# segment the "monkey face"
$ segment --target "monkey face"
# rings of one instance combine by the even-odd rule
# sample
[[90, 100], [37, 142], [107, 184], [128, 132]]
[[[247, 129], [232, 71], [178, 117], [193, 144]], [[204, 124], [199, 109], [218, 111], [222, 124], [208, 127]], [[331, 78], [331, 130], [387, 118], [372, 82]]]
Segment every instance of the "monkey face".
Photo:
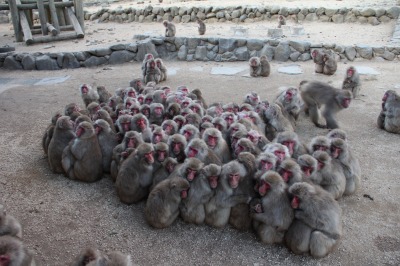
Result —
[[165, 160], [167, 152], [162, 150], [158, 150], [157, 152], [156, 150], [157, 161], [159, 162], [163, 162]]
[[305, 166], [305, 165], [301, 167], [301, 169], [305, 176], [309, 177], [313, 171], [313, 168], [310, 166]]
[[188, 157], [190, 158], [195, 157], [196, 157], [197, 153], [198, 155], [198, 150], [192, 147], [189, 147]]
[[239, 173], [231, 173], [230, 175], [229, 173], [228, 180], [230, 187], [234, 189], [238, 187], [239, 185], [240, 177]]
[[266, 182], [263, 180], [262, 179], [259, 183], [258, 187], [258, 191], [259, 195], [263, 197], [264, 196], [265, 196], [270, 188], [270, 185]]
[[212, 135], [208, 136], [207, 142], [208, 146], [212, 149], [216, 147], [217, 146], [218, 138], [219, 137], [214, 136], [210, 136]]
[[273, 163], [269, 161], [265, 160], [261, 160], [259, 169], [263, 171], [268, 171], [272, 169], [273, 167]]
[[340, 156], [342, 149], [334, 145], [331, 145], [330, 149], [332, 158], [336, 159], [337, 158]]
[[149, 152], [149, 153], [144, 154], [144, 157], [147, 163], [149, 164], [153, 164], [154, 162], [153, 152]]
[[87, 94], [89, 90], [86, 84], [83, 84], [81, 87], [81, 93], [83, 94]]
[[295, 142], [292, 140], [286, 140], [288, 141], [283, 141], [282, 144], [283, 145], [287, 147], [291, 156], [293, 155], [294, 151]]
[[279, 172], [279, 173], [284, 181], [285, 181], [287, 184], [292, 176], [292, 172], [286, 169], [281, 169]]
[[189, 182], [193, 181], [195, 179], [197, 171], [193, 169], [189, 168], [186, 171], [186, 177]]
[[275, 156], [277, 156], [279, 162], [282, 162], [285, 158], [286, 156], [285, 151], [279, 150], [275, 150], [274, 152]]
[[300, 199], [296, 196], [294, 196], [291, 202], [291, 207], [294, 209], [299, 209]]
[[212, 189], [215, 189], [217, 187], [218, 183], [218, 176], [209, 176], [208, 178], [209, 184]]

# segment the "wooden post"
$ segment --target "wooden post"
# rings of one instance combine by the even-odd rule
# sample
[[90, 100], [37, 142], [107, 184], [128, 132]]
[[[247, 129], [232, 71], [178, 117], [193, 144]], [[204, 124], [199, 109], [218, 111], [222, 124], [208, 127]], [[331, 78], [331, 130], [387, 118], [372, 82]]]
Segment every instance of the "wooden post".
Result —
[[80, 25], [71, 7], [68, 7], [67, 9], [69, 17], [69, 18], [71, 22], [74, 27], [76, 33], [78, 37], [79, 38], [83, 38], [84, 36], [83, 30], [82, 30]]
[[31, 28], [33, 27], [33, 19], [32, 10], [24, 10], [24, 12], [28, 21], [30, 29]]
[[9, 0], [9, 5], [12, 16], [12, 19], [13, 27], [17, 43], [18, 42], [22, 42], [23, 40], [23, 36], [20, 25], [20, 21], [19, 14], [17, 6], [16, 0]]
[[45, 10], [44, 5], [44, 1], [42, 0], [37, 0], [37, 4], [39, 13], [39, 17], [42, 31], [43, 36], [48, 34], [48, 32], [46, 24], [47, 23]]
[[82, 0], [74, 0], [75, 5], [74, 6], [75, 10], [75, 14], [77, 19], [78, 20], [81, 27], [83, 34], [84, 32], [84, 18], [83, 5]]
[[72, 25], [72, 23], [69, 17], [68, 12], [66, 8], [64, 8], [63, 11], [66, 25]]
[[56, 8], [56, 10], [59, 21], [60, 26], [64, 26], [66, 25], [65, 23], [65, 19], [63, 9], [65, 8]]
[[51, 16], [52, 26], [58, 31], [56, 32], [60, 32], [58, 17], [56, 11], [55, 5], [54, 4], [54, 0], [48, 0], [49, 2], [49, 7]]
[[48, 35], [50, 36], [42, 36], [36, 37], [33, 39], [33, 43], [45, 43], [55, 41], [60, 41], [74, 39], [78, 38], [82, 38], [84, 37], [80, 37], [75, 32], [73, 33], [67, 33], [60, 35], [54, 36]]
[[[32, 33], [31, 32], [30, 28], [29, 23], [24, 10], [20, 10], [18, 11], [20, 19], [20, 23], [23, 33], [23, 38], [26, 44], [28, 45], [33, 43]], [[16, 2], [16, 4], [21, 4], [20, 0], [15, 0]]]
[[52, 35], [53, 36], [54, 36], [58, 35], [59, 31], [51, 24], [50, 23], [46, 23], [47, 27], [50, 33], [51, 31]]

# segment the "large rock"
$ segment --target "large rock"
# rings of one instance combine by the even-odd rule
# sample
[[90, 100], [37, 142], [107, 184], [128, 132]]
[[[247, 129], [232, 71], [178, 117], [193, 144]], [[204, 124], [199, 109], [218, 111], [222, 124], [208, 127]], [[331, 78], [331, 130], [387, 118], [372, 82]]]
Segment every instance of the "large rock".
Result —
[[124, 50], [126, 49], [126, 45], [124, 44], [115, 44], [117, 45], [113, 45], [109, 48], [113, 51]]
[[387, 16], [393, 19], [397, 19], [399, 17], [400, 11], [400, 7], [396, 6], [394, 7], [389, 8], [386, 12]]
[[188, 37], [187, 42], [188, 49], [196, 49], [196, 48], [200, 43], [200, 39], [196, 38], [189, 38]]
[[336, 9], [326, 8], [325, 11], [325, 15], [329, 16], [333, 16], [334, 14], [338, 13], [338, 9]]
[[56, 60], [47, 55], [41, 55], [35, 58], [37, 59], [35, 60], [36, 64], [36, 69], [39, 70], [58, 70], [60, 69], [58, 65]]
[[268, 60], [268, 61], [272, 61], [273, 57], [274, 59], [275, 52], [275, 48], [271, 46], [266, 44], [267, 45], [263, 45], [265, 46], [260, 50], [259, 55], [260, 56], [264, 55], [267, 56]]
[[310, 13], [306, 15], [305, 20], [308, 21], [317, 21], [318, 19], [318, 15], [317, 17], [316, 13]]
[[310, 49], [311, 44], [310, 42], [300, 41], [289, 41], [289, 45], [297, 51], [301, 53], [304, 53], [305, 51]]
[[237, 41], [234, 39], [229, 39], [221, 38], [219, 41], [219, 53], [222, 54], [226, 52], [233, 51], [237, 46]]
[[61, 64], [62, 68], [66, 68], [70, 69], [79, 68], [80, 66], [80, 64], [76, 58], [72, 53], [65, 53], [62, 59], [62, 60]]
[[233, 11], [231, 16], [233, 17], [231, 18], [239, 18], [241, 15], [241, 11], [239, 10], [235, 10]]
[[196, 46], [195, 54], [194, 58], [197, 60], [205, 60], [207, 57], [207, 50], [206, 46], [198, 46], [197, 48]]
[[13, 57], [15, 56], [10, 55], [6, 57], [4, 62], [3, 64], [3, 68], [10, 70], [22, 70], [23, 68], [22, 64]]
[[237, 60], [241, 61], [245, 61], [249, 60], [250, 57], [249, 52], [247, 48], [248, 47], [240, 47], [236, 49], [234, 53], [237, 59]]
[[191, 16], [189, 15], [183, 15], [181, 21], [183, 23], [187, 23], [191, 21]]
[[99, 49], [89, 50], [88, 52], [93, 55], [98, 57], [102, 57], [108, 55], [110, 55], [112, 52], [113, 51], [109, 48], [101, 48]]
[[356, 48], [357, 53], [363, 58], [366, 59], [371, 59], [373, 56], [373, 52], [372, 47], [371, 47], [367, 45], [360, 45], [356, 46]]
[[138, 45], [135, 43], [131, 43], [127, 45], [126, 46], [126, 50], [136, 53], [138, 50]]
[[100, 65], [105, 64], [107, 63], [107, 59], [104, 57], [100, 57], [92, 56], [90, 57], [81, 64], [85, 67], [95, 67]]
[[[34, 56], [30, 54], [26, 54], [22, 59], [22, 61], [21, 62], [24, 70], [34, 70], [36, 69], [36, 65], [35, 58]], [[79, 63], [78, 64], [79, 66]]]
[[361, 15], [366, 17], [375, 16], [375, 10], [371, 8], [367, 8], [360, 11], [360, 13]]
[[132, 60], [135, 58], [135, 54], [130, 52], [126, 50], [121, 50], [123, 51], [114, 51], [111, 55], [109, 59], [109, 64], [120, 64], [131, 61]]
[[288, 43], [289, 42], [282, 42], [276, 47], [275, 51], [275, 55], [274, 56], [275, 60], [280, 61], [286, 62], [288, 60], [291, 53], [290, 47]]
[[344, 21], [344, 16], [341, 14], [336, 14], [332, 16], [332, 21], [335, 23], [343, 23]]
[[259, 39], [248, 39], [247, 42], [247, 48], [250, 50], [257, 50], [257, 51], [262, 49], [264, 45], [264, 41], [263, 41]]
[[136, 58], [139, 62], [142, 61], [143, 61], [145, 54], [150, 53], [156, 58], [159, 57], [154, 44], [149, 38], [138, 43], [138, 49], [137, 53]]
[[181, 60], [186, 60], [187, 54], [187, 47], [184, 45], [183, 45], [179, 48], [178, 55], [178, 59]]
[[291, 53], [289, 57], [290, 57], [290, 61], [291, 60], [294, 62], [298, 61], [299, 56], [300, 58], [301, 53], [297, 51], [296, 51], [292, 53]]

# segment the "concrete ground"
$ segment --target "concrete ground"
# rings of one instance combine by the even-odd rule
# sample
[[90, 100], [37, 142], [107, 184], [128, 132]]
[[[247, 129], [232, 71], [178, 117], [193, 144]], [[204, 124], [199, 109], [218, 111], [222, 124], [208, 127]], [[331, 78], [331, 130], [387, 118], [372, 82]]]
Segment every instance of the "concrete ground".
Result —
[[[51, 172], [41, 146], [41, 137], [53, 113], [72, 101], [83, 105], [78, 93], [79, 84], [88, 82], [106, 86], [111, 92], [120, 87], [127, 87], [129, 81], [140, 74], [140, 64], [136, 63], [87, 69], [78, 69], [48, 72], [44, 71], [20, 72], [0, 71], [0, 94], [0, 184], [1, 198], [8, 211], [22, 223], [24, 242], [42, 265], [65, 265], [84, 248], [90, 246], [96, 247], [105, 252], [115, 250], [131, 254], [134, 264], [141, 265], [346, 265], [400, 265], [400, 218], [399, 211], [400, 189], [399, 180], [400, 136], [382, 131], [376, 127], [376, 120], [380, 110], [382, 96], [385, 90], [392, 89], [400, 92], [399, 61], [386, 62], [378, 60], [352, 62], [355, 67], [372, 67], [380, 75], [362, 75], [361, 96], [337, 116], [342, 127], [349, 135], [349, 142], [362, 167], [362, 187], [354, 196], [343, 198], [339, 202], [343, 210], [344, 233], [342, 241], [335, 251], [323, 259], [316, 260], [308, 256], [296, 256], [282, 246], [272, 246], [261, 244], [252, 232], [239, 232], [229, 227], [222, 229], [186, 224], [180, 220], [165, 230], [155, 230], [145, 223], [143, 213], [144, 203], [128, 206], [119, 202], [111, 179], [107, 177], [94, 184], [75, 182]], [[327, 81], [338, 87], [344, 77], [345, 70], [350, 64], [339, 62], [337, 73], [331, 77], [313, 73], [312, 61], [298, 63], [304, 74], [288, 75], [277, 72], [278, 68], [291, 64], [272, 61], [272, 75], [267, 78], [246, 78], [247, 62], [223, 63], [207, 62], [165, 62], [170, 71], [177, 70], [165, 84], [174, 88], [185, 83], [190, 89], [201, 89], [208, 103], [216, 101], [240, 103], [245, 93], [255, 91], [264, 99], [273, 100], [280, 86], [297, 85], [303, 79]], [[296, 132], [305, 143], [317, 135], [326, 134], [327, 130], [315, 128], [307, 118], [301, 115]], [[241, 68], [245, 70], [231, 76], [210, 74], [213, 67]], [[42, 78], [63, 78], [67, 80], [56, 85]]]

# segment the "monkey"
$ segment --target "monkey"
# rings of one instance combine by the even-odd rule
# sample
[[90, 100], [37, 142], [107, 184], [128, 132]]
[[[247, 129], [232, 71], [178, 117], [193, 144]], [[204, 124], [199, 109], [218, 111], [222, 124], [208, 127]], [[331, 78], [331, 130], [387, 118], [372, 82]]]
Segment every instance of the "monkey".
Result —
[[297, 158], [297, 163], [298, 163], [303, 174], [303, 181], [307, 182], [311, 181], [311, 176], [314, 176], [316, 173], [318, 169], [318, 161], [312, 156], [308, 154], [303, 154]]
[[144, 115], [147, 119], [150, 119], [150, 105], [146, 104], [142, 104], [139, 109], [140, 113]]
[[260, 68], [261, 66], [260, 76], [264, 77], [268, 77], [270, 74], [271, 69], [270, 64], [268, 61], [268, 60], [267, 56], [263, 55], [261, 56], [260, 57]]
[[95, 130], [91, 123], [87, 122], [82, 122], [75, 131], [76, 138], [66, 146], [62, 154], [62, 165], [67, 177], [73, 180], [77, 180], [87, 182], [94, 182], [100, 179], [103, 172], [101, 148], [95, 133]]
[[198, 138], [200, 137], [200, 133], [198, 128], [190, 124], [186, 124], [180, 129], [179, 133], [185, 137], [187, 142], [189, 142], [193, 139]]
[[257, 77], [261, 75], [261, 71], [262, 71], [261, 65], [260, 58], [256, 57], [251, 57], [249, 60], [250, 72], [250, 76], [255, 77]]
[[[351, 92], [347, 90], [336, 89], [328, 84], [323, 82], [317, 81], [302, 81], [300, 84], [300, 88], [301, 96], [310, 115], [312, 121], [317, 127], [322, 128], [334, 129], [339, 127], [339, 126], [335, 118], [336, 113], [337, 113], [343, 109], [348, 108], [350, 104], [353, 97]], [[326, 121], [326, 126], [319, 123], [319, 109], [321, 105], [324, 105], [325, 107], [322, 114]]]
[[315, 151], [319, 150], [328, 152], [330, 148], [330, 139], [324, 136], [317, 136], [313, 138], [312, 138], [308, 146], [308, 150], [311, 155], [314, 151]]
[[[241, 112], [245, 111], [244, 112], [254, 111], [254, 107], [251, 105], [247, 103], [242, 103], [239, 107], [239, 111]], [[258, 104], [257, 102], [257, 104], [256, 107]]]
[[120, 87], [116, 89], [115, 90], [115, 95], [118, 96], [123, 100], [125, 97], [125, 91], [126, 93], [125, 89], [124, 89]]
[[222, 118], [226, 121], [227, 127], [228, 129], [232, 123], [236, 122], [236, 117], [234, 113], [230, 112], [224, 112], [221, 114], [221, 118]]
[[[130, 81], [129, 86], [134, 88], [137, 94], [138, 92], [138, 94], [142, 93], [143, 89], [142, 79], [138, 78], [137, 78]], [[142, 74], [144, 77], [145, 69], [145, 60], [143, 60], [142, 65]], [[145, 57], [146, 59], [146, 54]]]
[[323, 73], [326, 75], [332, 75], [336, 72], [337, 68], [337, 63], [334, 55], [324, 54], [323, 57], [324, 65], [323, 69]]
[[276, 166], [277, 162], [277, 156], [272, 153], [266, 152], [261, 152], [256, 158], [256, 163], [257, 171], [253, 178], [257, 181], [262, 175], [268, 171], [275, 171]]
[[[153, 55], [154, 54], [148, 53], [147, 54], [146, 53], [142, 62], [141, 68], [142, 72], [142, 76], [144, 77], [146, 73], [147, 69], [147, 63], [149, 60], [153, 60], [155, 59]], [[135, 79], [130, 82], [130, 86], [135, 88], [136, 91], [141, 94], [143, 91], [144, 87], [141, 81], [141, 79]], [[140, 81], [140, 83], [137, 82]], [[147, 83], [146, 81], [145, 83]]]
[[204, 166], [200, 173], [202, 174], [207, 178], [208, 182], [209, 185], [212, 191], [212, 196], [214, 196], [218, 185], [219, 177], [221, 173], [222, 167], [219, 165], [213, 164], [211, 164]]
[[175, 103], [170, 103], [166, 109], [164, 114], [166, 119], [172, 119], [181, 113], [181, 108], [179, 104]]
[[208, 106], [205, 100], [202, 95], [202, 93], [200, 89], [195, 89], [191, 91], [193, 92], [192, 93], [196, 95], [197, 99], [198, 100], [200, 101], [203, 108], [206, 109], [208, 108]]
[[200, 19], [198, 17], [196, 21], [198, 24], [198, 29], [199, 35], [204, 35], [206, 31], [206, 27], [205, 23]]
[[145, 73], [143, 79], [145, 83], [147, 83], [153, 81], [157, 84], [160, 82], [161, 74], [161, 72], [159, 68], [158, 68], [154, 59], [151, 59], [146, 62], [146, 64]]
[[119, 134], [121, 138], [123, 137], [125, 133], [133, 129], [131, 125], [132, 124], [131, 119], [132, 121], [132, 116], [130, 115], [126, 114], [124, 115], [120, 115], [117, 120], [116, 125], [117, 125]]
[[349, 90], [352, 92], [353, 96], [353, 98], [356, 98], [358, 95], [361, 87], [359, 74], [355, 67], [351, 66], [347, 68], [346, 73], [344, 80], [342, 84], [342, 89]]
[[199, 119], [200, 120], [199, 123], [201, 121], [201, 117], [205, 116], [204, 115], [204, 110], [202, 106], [201, 105], [201, 104], [194, 102], [193, 102], [188, 105], [188, 108], [192, 110], [192, 111], [200, 116]]
[[176, 176], [176, 177], [166, 179], [157, 184], [152, 190], [149, 195], [146, 204], [144, 211], [146, 220], [152, 227], [161, 229], [169, 226], [175, 221], [179, 214], [179, 206], [183, 198], [184, 200], [188, 195], [188, 190], [190, 186], [188, 181], [180, 177]]
[[264, 112], [264, 118], [266, 122], [266, 136], [269, 140], [273, 140], [276, 137], [277, 133], [285, 131], [294, 131], [294, 128], [291, 122], [283, 115], [281, 106], [280, 105], [272, 102]]
[[345, 131], [340, 129], [334, 129], [330, 131], [329, 131], [326, 136], [329, 139], [339, 138], [345, 141], [347, 141], [347, 135]]
[[253, 227], [255, 230], [262, 243], [268, 244], [281, 243], [283, 242], [285, 232], [287, 231], [291, 224], [294, 217], [294, 213], [287, 193], [288, 186], [282, 177], [277, 173], [273, 171], [268, 171], [261, 176], [259, 182], [258, 193], [261, 197], [262, 211], [261, 213], [251, 213], [251, 217], [253, 221]]
[[340, 240], [342, 233], [342, 223], [341, 218], [342, 212], [338, 203], [334, 200], [330, 194], [317, 187], [305, 182], [300, 182], [293, 185], [289, 188], [289, 193], [294, 196], [290, 204], [294, 210], [294, 219], [285, 236], [285, 243], [291, 251], [297, 254], [309, 253], [315, 258], [320, 258], [325, 256], [330, 253]]
[[178, 133], [178, 126], [176, 122], [172, 120], [164, 120], [161, 126], [166, 134], [169, 136], [173, 135], [177, 133]]
[[175, 37], [176, 32], [176, 28], [174, 24], [171, 22], [165, 20], [164, 19], [163, 24], [166, 29], [165, 30], [165, 37]]
[[[240, 129], [233, 134], [230, 139], [230, 148], [233, 155], [235, 152], [236, 146], [239, 140], [247, 137], [248, 133], [245, 129]], [[256, 146], [253, 143], [254, 147]], [[250, 147], [253, 147], [251, 144]], [[246, 144], [248, 144], [247, 141]], [[239, 151], [238, 151], [239, 153], [241, 152]]]
[[153, 155], [154, 149], [152, 145], [147, 143], [143, 143], [138, 146], [135, 153], [133, 153], [121, 164], [115, 184], [116, 186], [117, 194], [121, 202], [128, 204], [136, 203], [148, 196], [149, 188], [152, 183], [153, 165], [155, 160]]
[[201, 116], [196, 113], [192, 113], [185, 115], [186, 124], [188, 124], [192, 125], [197, 128], [200, 128], [201, 120]]
[[206, 215], [205, 219], [205, 223], [214, 227], [221, 228], [228, 224], [231, 213], [231, 208], [241, 203], [246, 203], [250, 202], [251, 198], [250, 194], [245, 194], [241, 187], [251, 181], [247, 176], [247, 172], [245, 165], [240, 163], [236, 159], [222, 166], [219, 181], [214, 195], [205, 206]]
[[279, 166], [285, 159], [290, 158], [290, 156], [289, 151], [287, 147], [279, 143], [269, 143], [264, 147], [263, 152], [269, 152], [273, 154], [277, 157], [277, 160], [276, 165]]
[[338, 138], [331, 139], [330, 153], [332, 158], [338, 160], [343, 170], [344, 175], [346, 179], [346, 184], [343, 196], [344, 195], [350, 195], [354, 194], [360, 185], [361, 179], [361, 170], [358, 159], [354, 156], [348, 145], [346, 141]]
[[23, 244], [22, 240], [12, 236], [6, 235], [0, 237], [0, 264], [3, 266], [33, 266], [37, 265], [37, 264], [32, 254]]
[[152, 103], [150, 106], [150, 116], [149, 121], [151, 124], [155, 124], [159, 125], [163, 122], [164, 112], [164, 106], [160, 103]]
[[123, 103], [123, 99], [119, 96], [113, 95], [115, 96], [110, 97], [108, 102], [108, 106], [112, 108], [114, 110], [116, 110], [117, 105]]
[[110, 173], [111, 162], [112, 160], [113, 150], [118, 144], [117, 138], [116, 134], [112, 131], [109, 125], [106, 121], [102, 119], [95, 120], [94, 127], [100, 147], [102, 156], [102, 162], [103, 172]]
[[193, 138], [188, 144], [185, 149], [185, 153], [186, 157], [190, 158], [194, 157], [200, 160], [205, 164], [203, 165], [207, 165], [211, 163], [219, 165], [223, 165], [221, 161], [218, 157], [207, 145], [204, 140], [197, 138]]
[[202, 137], [203, 140], [211, 150], [213, 150], [223, 164], [228, 162], [231, 161], [231, 154], [228, 146], [225, 140], [224, 140], [220, 131], [214, 128], [209, 128], [204, 131], [204, 133]]
[[243, 102], [244, 103], [250, 104], [252, 107], [256, 106], [260, 102], [260, 98], [257, 93], [253, 91], [254, 92], [251, 92], [246, 94], [244, 99]]
[[393, 90], [389, 90], [385, 92], [385, 93], [382, 99], [382, 111], [381, 111], [377, 121], [378, 127], [387, 131], [387, 132], [400, 134], [400, 96]]
[[100, 110], [100, 106], [99, 103], [95, 102], [91, 102], [87, 107], [88, 112], [89, 114], [89, 118], [90, 116], [91, 120], [94, 120], [94, 117], [98, 110]]
[[163, 105], [163, 106], [165, 110], [166, 100], [166, 95], [165, 91], [161, 90], [156, 90], [153, 94], [153, 103], [159, 103]]
[[294, 87], [284, 87], [280, 88], [281, 91], [276, 98], [275, 101], [276, 102], [280, 103], [282, 107], [286, 110], [287, 114], [291, 116], [295, 122], [296, 121], [297, 121], [299, 115], [302, 108], [303, 103], [299, 93], [298, 89]]
[[219, 117], [223, 112], [222, 105], [219, 103], [215, 104], [217, 105], [209, 106], [208, 109], [207, 107], [206, 114], [211, 116], [214, 117]]
[[260, 198], [252, 198], [250, 202], [249, 201], [250, 214], [255, 213], [263, 213], [264, 211], [262, 204], [262, 202]]
[[110, 115], [106, 110], [102, 109], [101, 109], [97, 111], [97, 112], [94, 116], [94, 121], [98, 120], [99, 119], [105, 120], [109, 125], [109, 126], [114, 133], [116, 132], [116, 128], [115, 127], [112, 119]]
[[242, 138], [237, 141], [237, 142], [234, 149], [233, 157], [236, 158], [238, 157], [240, 153], [244, 152], [248, 152], [256, 156], [261, 152], [259, 148], [257, 146], [256, 147], [252, 141], [246, 138]]
[[0, 236], [9, 235], [15, 237], [22, 238], [22, 230], [21, 225], [16, 218], [15, 218], [7, 213], [3, 205], [0, 205]]
[[292, 158], [288, 158], [284, 160], [283, 160], [281, 164], [277, 167], [277, 171], [285, 182], [288, 184], [288, 187], [297, 182], [302, 182], [302, 172], [300, 167], [297, 162], [293, 159]]
[[184, 117], [181, 115], [177, 115], [173, 118], [173, 122], [174, 120], [178, 126], [179, 131], [186, 123], [186, 121], [185, 117]]
[[215, 128], [219, 130], [221, 133], [223, 137], [227, 142], [229, 144], [228, 132], [227, 123], [222, 117], [214, 117], [211, 121]]
[[86, 84], [81, 84], [79, 88], [80, 93], [86, 108], [90, 103], [94, 102], [98, 102], [99, 100], [99, 95], [97, 91], [93, 89], [90, 85]]
[[176, 158], [179, 163], [182, 163], [186, 157], [185, 153], [185, 149], [187, 145], [187, 143], [186, 138], [180, 134], [174, 134], [168, 138], [168, 142], [167, 143], [169, 147], [170, 155], [171, 157]]
[[128, 97], [134, 98], [135, 100], [136, 96], [136, 90], [132, 87], [127, 87], [125, 90], [125, 100]]
[[81, 110], [81, 109], [78, 105], [74, 103], [69, 103], [71, 104], [67, 104], [64, 109], [64, 115], [70, 117], [72, 121], [75, 121], [76, 118], [81, 115], [85, 115], [88, 113], [84, 111], [86, 110]]
[[64, 148], [68, 145], [71, 140], [75, 138], [75, 134], [73, 130], [73, 123], [70, 118], [71, 117], [65, 116], [60, 116], [57, 120], [52, 139], [50, 141], [48, 148], [48, 160], [50, 168], [54, 173], [64, 173], [61, 161]]
[[[186, 107], [182, 109], [181, 108], [181, 112], [180, 114], [185, 117], [186, 115], [190, 114], [194, 114], [194, 113], [190, 108]], [[183, 104], [182, 105], [183, 107]]]
[[168, 157], [161, 163], [161, 167], [158, 168], [155, 172], [153, 176], [153, 182], [151, 187], [150, 190], [151, 191], [155, 186], [156, 185], [170, 176], [176, 168], [177, 164], [178, 166], [178, 160], [177, 162], [176, 158]]
[[156, 144], [162, 142], [166, 143], [168, 139], [168, 135], [166, 134], [165, 133], [161, 126], [155, 126], [155, 127], [152, 132], [151, 141], [151, 143]]
[[102, 255], [101, 254], [99, 250], [91, 248], [87, 248], [83, 250], [82, 250], [78, 256], [76, 257], [71, 265], [74, 266], [79, 266], [88, 265], [93, 262], [93, 263], [97, 263], [101, 258]]
[[286, 19], [281, 15], [279, 15], [278, 18], [278, 26], [276, 27], [280, 28], [283, 26], [281, 25], [286, 25]]
[[312, 155], [318, 162], [318, 166], [317, 173], [313, 176], [311, 176], [311, 181], [315, 184], [319, 185], [325, 190], [329, 192], [336, 200], [342, 197], [346, 187], [346, 180], [340, 163], [332, 159], [327, 152], [323, 151], [315, 151]]
[[299, 156], [307, 153], [307, 149], [305, 145], [300, 141], [298, 135], [294, 132], [288, 131], [284, 131], [278, 133], [274, 141], [274, 142], [279, 143], [286, 146], [288, 148], [290, 156], [296, 160]]
[[59, 117], [63, 116], [62, 115], [61, 111], [57, 111], [53, 116], [52, 115], [51, 122], [47, 127], [43, 135], [42, 140], [42, 146], [43, 150], [46, 155], [48, 154], [48, 147], [51, 140], [53, 136], [55, 127], [56, 127], [56, 123]]
[[89, 266], [109, 266], [114, 265], [127, 266], [131, 266], [132, 264], [130, 256], [117, 251], [112, 252], [107, 255], [102, 255], [99, 250], [91, 248], [86, 248], [80, 253], [71, 265], [74, 266], [88, 265]]
[[137, 104], [138, 103], [136, 99], [132, 97], [125, 97], [123, 107], [124, 105], [124, 109], [130, 110], [132, 105], [135, 104]]
[[99, 100], [98, 98], [99, 103], [106, 103], [108, 102], [110, 97], [112, 96], [110, 92], [103, 86], [97, 86], [97, 92], [99, 96]]
[[261, 150], [262, 150], [264, 146], [270, 142], [266, 137], [261, 134], [256, 130], [251, 130], [247, 132], [247, 136], [246, 136], [255, 146]]
[[315, 73], [323, 73], [325, 61], [324, 62], [323, 57], [325, 53], [325, 52], [321, 50], [314, 49], [311, 53], [311, 57], [312, 57], [315, 64]]
[[213, 128], [215, 129], [214, 125], [210, 122], [202, 122], [200, 126], [200, 137], [203, 138], [205, 130], [209, 128]]
[[160, 82], [162, 81], [166, 81], [167, 79], [167, 69], [164, 63], [161, 58], [156, 58], [158, 59], [155, 59], [156, 64], [159, 69], [161, 73]]
[[91, 123], [93, 122], [91, 118], [86, 115], [81, 115], [77, 117], [73, 123], [73, 131], [75, 132], [80, 123], [84, 122], [85, 121]]
[[156, 144], [153, 144], [154, 148], [154, 157], [155, 161], [153, 165], [153, 173], [154, 173], [161, 167], [164, 160], [168, 157], [169, 151], [169, 147], [166, 143], [162, 142], [160, 142]]
[[146, 116], [142, 114], [135, 114], [131, 119], [131, 129], [138, 132], [142, 133], [142, 137], [145, 142], [151, 143], [151, 134], [152, 136], [151, 130], [149, 126], [149, 122]]

